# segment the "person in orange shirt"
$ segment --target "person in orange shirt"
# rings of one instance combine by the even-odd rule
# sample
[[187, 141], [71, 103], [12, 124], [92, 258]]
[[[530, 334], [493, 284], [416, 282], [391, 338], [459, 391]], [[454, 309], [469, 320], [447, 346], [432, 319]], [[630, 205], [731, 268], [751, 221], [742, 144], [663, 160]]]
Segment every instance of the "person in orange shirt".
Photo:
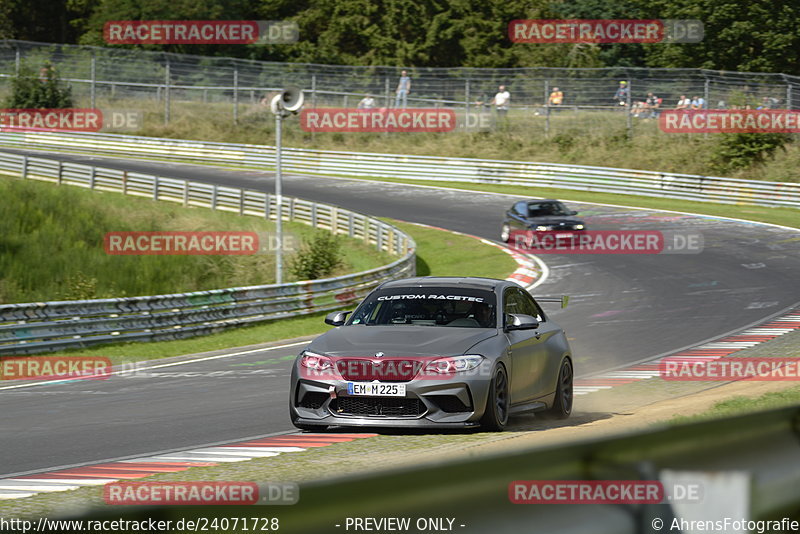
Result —
[[560, 91], [558, 87], [554, 87], [552, 91], [549, 96], [548, 102], [550, 106], [559, 106], [562, 104], [564, 95], [562, 91]]

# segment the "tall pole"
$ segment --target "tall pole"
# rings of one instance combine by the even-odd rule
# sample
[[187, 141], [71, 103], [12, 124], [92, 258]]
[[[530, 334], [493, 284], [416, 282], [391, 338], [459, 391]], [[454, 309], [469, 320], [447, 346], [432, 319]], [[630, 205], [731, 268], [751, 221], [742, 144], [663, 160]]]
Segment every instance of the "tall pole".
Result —
[[277, 240], [276, 249], [276, 284], [283, 284], [283, 261], [282, 246], [283, 242], [282, 235], [282, 171], [281, 167], [282, 143], [282, 131], [283, 109], [279, 108], [276, 114], [276, 165], [275, 184], [276, 206], [276, 236]]

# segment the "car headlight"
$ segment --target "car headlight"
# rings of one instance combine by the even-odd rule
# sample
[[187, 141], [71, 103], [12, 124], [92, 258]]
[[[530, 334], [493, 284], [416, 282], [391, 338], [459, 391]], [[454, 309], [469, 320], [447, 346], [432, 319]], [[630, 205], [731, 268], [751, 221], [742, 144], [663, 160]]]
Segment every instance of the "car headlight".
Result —
[[305, 367], [314, 371], [325, 371], [333, 368], [333, 362], [329, 357], [306, 350], [303, 353], [300, 362], [301, 366]]
[[551, 228], [550, 227], [542, 225], [538, 225], [540, 226], [536, 226], [535, 230], [538, 231], [547, 231]]
[[469, 371], [479, 366], [485, 358], [481, 355], [472, 354], [474, 355], [464, 355], [440, 358], [430, 361], [426, 366], [425, 371], [430, 373], [451, 374], [449, 373]]
[[577, 224], [573, 227], [577, 230], [582, 230], [586, 227], [582, 224]]

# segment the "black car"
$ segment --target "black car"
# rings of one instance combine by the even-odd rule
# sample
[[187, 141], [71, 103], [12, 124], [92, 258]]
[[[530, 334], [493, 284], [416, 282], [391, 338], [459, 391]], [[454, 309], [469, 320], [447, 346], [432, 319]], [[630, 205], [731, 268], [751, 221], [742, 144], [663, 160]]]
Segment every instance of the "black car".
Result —
[[522, 200], [517, 202], [506, 212], [501, 232], [501, 240], [508, 243], [515, 234], [531, 231], [538, 232], [583, 232], [586, 228], [585, 222], [574, 216], [579, 212], [568, 209], [562, 202], [552, 199], [545, 199], [541, 200]]
[[560, 419], [571, 415], [573, 392], [573, 355], [563, 329], [544, 313], [538, 302], [561, 302], [565, 307], [567, 298], [534, 298], [514, 282], [484, 278], [424, 277], [386, 282], [367, 296], [354, 312], [332, 312], [325, 322], [336, 327], [316, 339], [299, 354], [292, 371], [289, 405], [291, 420], [298, 428], [319, 430], [329, 426], [370, 426], [416, 428], [481, 426], [488, 430], [502, 430], [511, 414], [543, 410]]

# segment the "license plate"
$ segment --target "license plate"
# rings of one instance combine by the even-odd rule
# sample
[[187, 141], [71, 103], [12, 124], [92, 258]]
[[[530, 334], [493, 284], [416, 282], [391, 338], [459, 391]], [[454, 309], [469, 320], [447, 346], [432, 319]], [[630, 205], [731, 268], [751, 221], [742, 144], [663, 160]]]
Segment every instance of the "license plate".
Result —
[[372, 382], [365, 383], [363, 382], [348, 382], [347, 387], [348, 395], [355, 396], [383, 396], [404, 397], [406, 393], [406, 384], [391, 384]]

